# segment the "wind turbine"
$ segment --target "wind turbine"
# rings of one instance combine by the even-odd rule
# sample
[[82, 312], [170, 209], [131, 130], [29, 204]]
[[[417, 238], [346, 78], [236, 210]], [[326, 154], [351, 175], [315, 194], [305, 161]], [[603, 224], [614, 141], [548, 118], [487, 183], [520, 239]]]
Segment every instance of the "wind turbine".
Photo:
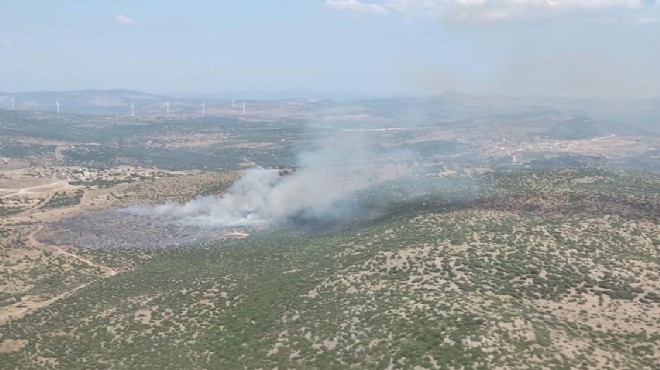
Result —
[[60, 104], [58, 100], [57, 99], [55, 103], [57, 115], [58, 114], [60, 113]]
[[244, 116], [246, 113], [246, 104], [244, 101], [242, 104], [242, 110]]
[[14, 95], [11, 99], [12, 103], [11, 108], [13, 111], [15, 108], [15, 97]]
[[205, 103], [203, 100], [202, 105], [202, 114], [205, 115]]
[[130, 105], [131, 111], [131, 116], [133, 117], [135, 114], [134, 105], [132, 101]]
[[170, 103], [168, 100], [165, 104], [166, 108], [166, 113], [169, 114], [170, 112]]
[[232, 107], [235, 107], [235, 101], [232, 97]]

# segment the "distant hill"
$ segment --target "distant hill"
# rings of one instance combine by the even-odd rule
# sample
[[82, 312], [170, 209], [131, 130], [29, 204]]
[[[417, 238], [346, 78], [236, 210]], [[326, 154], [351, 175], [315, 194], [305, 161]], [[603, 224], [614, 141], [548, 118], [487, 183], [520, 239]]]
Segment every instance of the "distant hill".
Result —
[[[657, 135], [660, 131], [660, 99], [646, 99], [613, 101], [600, 99], [578, 99], [543, 97], [516, 98], [500, 96], [475, 96], [454, 92], [449, 92], [425, 98], [401, 97], [347, 100], [314, 100], [299, 98], [291, 98], [292, 93], [247, 94], [236, 97], [236, 104], [231, 104], [231, 94], [183, 95], [170, 96], [125, 89], [99, 90], [66, 91], [0, 92], [0, 110], [11, 109], [13, 97], [16, 110], [55, 112], [55, 101], [59, 101], [61, 113], [72, 113], [121, 116], [130, 114], [133, 103], [136, 115], [160, 115], [165, 113], [165, 105], [169, 100], [172, 114], [194, 114], [200, 112], [202, 100], [206, 102], [207, 115], [240, 115], [242, 103], [246, 100], [250, 114], [277, 116], [303, 116], [320, 125], [370, 126], [371, 125], [398, 127], [427, 126], [467, 120], [483, 119], [488, 117], [508, 120], [507, 116], [541, 115], [544, 124], [548, 123], [546, 113], [551, 112], [558, 115], [565, 114], [586, 119], [611, 132], [622, 134], [646, 134]], [[596, 134], [592, 127], [582, 127], [584, 138]], [[570, 131], [578, 127], [572, 124], [560, 131]], [[558, 132], [558, 136], [565, 138], [563, 133]]]
[[54, 110], [56, 101], [60, 103], [61, 111], [70, 113], [115, 114], [119, 110], [127, 112], [131, 103], [141, 106], [149, 105], [168, 100], [165, 96], [123, 89], [115, 90], [91, 90], [69, 91], [46, 91], [6, 93], [0, 93], [0, 108], [11, 108], [11, 98], [15, 97], [15, 108], [22, 110], [41, 110], [45, 111]]

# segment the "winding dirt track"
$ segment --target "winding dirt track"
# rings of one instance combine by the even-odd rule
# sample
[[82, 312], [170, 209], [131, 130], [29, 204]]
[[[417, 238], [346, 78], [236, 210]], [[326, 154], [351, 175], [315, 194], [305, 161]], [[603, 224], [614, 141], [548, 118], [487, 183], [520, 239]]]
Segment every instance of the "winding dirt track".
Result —
[[95, 279], [82, 284], [59, 294], [46, 300], [24, 300], [17, 304], [12, 305], [0, 308], [0, 326], [9, 323], [13, 319], [19, 319], [35, 311], [46, 307], [58, 301], [67, 297], [84, 288], [92, 283], [101, 279], [116, 275], [118, 271], [112, 268], [97, 263], [86, 258], [64, 250], [62, 246], [58, 246], [45, 244], [38, 241], [35, 236], [38, 232], [42, 230], [43, 226], [39, 225], [29, 235], [27, 239], [28, 243], [38, 249], [51, 252], [60, 255], [79, 261], [87, 265], [98, 269], [102, 271], [102, 275], [99, 279]]
[[93, 261], [86, 258], [64, 250], [66, 246], [62, 246], [52, 245], [45, 244], [37, 240], [35, 236], [39, 231], [43, 230], [43, 225], [39, 225], [28, 237], [28, 242], [36, 248], [49, 251], [57, 254], [67, 256], [75, 259], [88, 265], [99, 269], [103, 271], [103, 275], [107, 277], [115, 275], [118, 273], [115, 269], [96, 263]]
[[7, 194], [0, 195], [0, 198], [12, 197], [13, 196], [27, 194], [32, 194], [37, 193], [45, 189], [51, 190], [55, 190], [59, 188], [66, 189], [70, 187], [69, 183], [66, 181], [59, 181], [46, 184], [38, 185], [30, 187], [17, 189], [8, 189], [0, 188], [0, 192], [7, 192]]
[[39, 309], [44, 308], [56, 302], [73, 294], [77, 291], [87, 286], [97, 280], [94, 280], [78, 286], [46, 300], [40, 301], [23, 301], [20, 307], [16, 306], [11, 306], [0, 309], [0, 326], [9, 323], [13, 319], [19, 319], [30, 313]]

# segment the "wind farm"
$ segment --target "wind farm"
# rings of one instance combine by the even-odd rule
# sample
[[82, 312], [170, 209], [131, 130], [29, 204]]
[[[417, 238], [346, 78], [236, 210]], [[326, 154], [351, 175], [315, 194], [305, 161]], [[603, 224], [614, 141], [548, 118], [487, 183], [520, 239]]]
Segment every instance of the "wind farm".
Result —
[[121, 116], [126, 115], [126, 106], [130, 117], [146, 117], [162, 115], [180, 115], [185, 116], [198, 114], [205, 115], [209, 111], [225, 114], [245, 115], [247, 111], [246, 102], [236, 104], [234, 100], [220, 99], [211, 99], [207, 97], [193, 98], [173, 98], [155, 94], [150, 94], [127, 90], [110, 91], [98, 91], [63, 93], [46, 92], [24, 93], [0, 93], [0, 105], [4, 104], [4, 109], [40, 112], [54, 111], [55, 113], [70, 114], [83, 114], [107, 116]]

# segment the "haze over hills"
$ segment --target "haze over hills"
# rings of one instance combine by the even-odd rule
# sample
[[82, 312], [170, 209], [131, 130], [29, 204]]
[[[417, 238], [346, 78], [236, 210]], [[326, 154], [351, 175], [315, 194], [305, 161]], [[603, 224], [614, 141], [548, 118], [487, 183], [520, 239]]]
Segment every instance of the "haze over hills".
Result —
[[[559, 158], [568, 156], [606, 163], [615, 163], [654, 168], [657, 156], [660, 115], [654, 100], [613, 102], [594, 100], [589, 101], [565, 99], [534, 100], [497, 97], [479, 97], [450, 93], [426, 99], [401, 98], [349, 101], [307, 101], [303, 100], [247, 101], [244, 114], [242, 102], [203, 100], [187, 100], [126, 90], [87, 90], [74, 92], [39, 92], [17, 95], [17, 99], [28, 99], [32, 104], [27, 110], [19, 102], [14, 109], [0, 109], [5, 122], [0, 130], [7, 135], [0, 147], [0, 155], [7, 157], [33, 147], [25, 153], [34, 153], [35, 143], [45, 150], [55, 150], [59, 153], [56, 164], [98, 164], [98, 158], [111, 158], [111, 153], [123, 153], [119, 157], [105, 164], [155, 165], [181, 168], [178, 159], [192, 154], [204, 162], [201, 166], [216, 168], [237, 168], [238, 164], [264, 155], [247, 148], [237, 149], [238, 142], [255, 139], [244, 137], [251, 126], [265, 134], [275, 128], [308, 137], [307, 141], [294, 143], [285, 139], [288, 134], [277, 134], [283, 141], [276, 145], [289, 152], [288, 156], [295, 155], [294, 145], [303, 145], [320, 132], [380, 130], [387, 128], [401, 130], [390, 134], [398, 146], [433, 155], [442, 153], [444, 145], [459, 145], [470, 153], [463, 161], [467, 163], [477, 158], [483, 163], [511, 163], [513, 155], [516, 166], [543, 158]], [[231, 148], [233, 160], [213, 160], [213, 153]], [[208, 134], [209, 142], [194, 143], [195, 133], [187, 132], [192, 128]], [[52, 100], [60, 101], [61, 114], [55, 114], [55, 106], [46, 106]], [[190, 143], [183, 146], [157, 143], [163, 140]], [[60, 141], [59, 149], [47, 140], [58, 137]], [[131, 117], [130, 103], [134, 105], [135, 116]], [[262, 136], [259, 140], [271, 141], [273, 137]], [[279, 161], [269, 160], [267, 165], [276, 165]], [[271, 128], [257, 122], [270, 122]]]
[[62, 112], [75, 113], [115, 114], [121, 110], [124, 114], [131, 103], [141, 106], [147, 106], [159, 103], [168, 98], [162, 96], [130, 90], [120, 89], [116, 90], [103, 90], [57, 91], [48, 91], [5, 93], [0, 93], [1, 105], [6, 109], [11, 107], [13, 97], [15, 110], [55, 111], [55, 101], [60, 103]]
[[166, 112], [165, 105], [169, 101], [173, 112], [178, 108], [180, 113], [200, 113], [202, 101], [211, 109], [215, 105], [225, 106], [233, 100], [236, 113], [241, 113], [241, 103], [246, 100], [253, 104], [261, 105], [270, 103], [277, 104], [289, 101], [311, 110], [327, 109], [330, 113], [333, 109], [346, 114], [374, 113], [386, 117], [405, 120], [413, 123], [463, 120], [495, 115], [534, 113], [554, 111], [586, 116], [608, 125], [610, 129], [657, 130], [660, 119], [660, 99], [611, 100], [597, 99], [576, 99], [545, 97], [521, 98], [499, 96], [474, 96], [453, 92], [422, 98], [399, 97], [363, 99], [315, 99], [303, 92], [287, 94], [249, 92], [245, 93], [163, 95], [123, 89], [110, 90], [44, 91], [9, 93], [0, 92], [0, 109], [11, 109], [12, 99], [16, 110], [55, 111], [55, 102], [59, 101], [62, 113], [113, 114], [123, 115], [130, 112], [130, 103], [134, 104], [140, 114], [156, 114]]
[[[292, 368], [530, 368], [651, 369], [660, 355], [659, 304], [660, 138], [656, 102], [478, 97], [452, 93], [426, 98], [395, 98], [342, 101], [293, 99], [246, 101], [216, 100], [184, 99], [125, 90], [89, 90], [73, 92], [38, 92], [15, 96], [33, 103], [28, 109], [6, 107], [8, 93], [0, 103], [0, 365], [11, 369], [74, 368], [252, 368], [281, 366]], [[41, 108], [54, 98], [61, 103], [61, 113]]]

